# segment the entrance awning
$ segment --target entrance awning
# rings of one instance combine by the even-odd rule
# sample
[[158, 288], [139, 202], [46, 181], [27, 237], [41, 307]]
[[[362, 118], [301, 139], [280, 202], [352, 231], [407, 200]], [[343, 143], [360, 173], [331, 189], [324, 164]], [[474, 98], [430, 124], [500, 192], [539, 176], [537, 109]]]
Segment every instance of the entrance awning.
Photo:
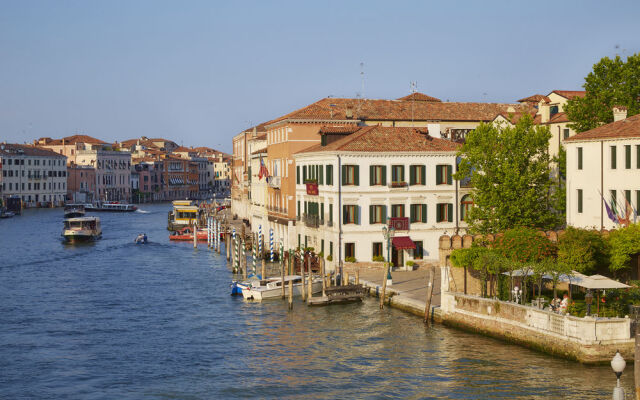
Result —
[[393, 245], [397, 250], [414, 249], [416, 248], [415, 243], [407, 236], [400, 236], [398, 237], [393, 237], [392, 242]]

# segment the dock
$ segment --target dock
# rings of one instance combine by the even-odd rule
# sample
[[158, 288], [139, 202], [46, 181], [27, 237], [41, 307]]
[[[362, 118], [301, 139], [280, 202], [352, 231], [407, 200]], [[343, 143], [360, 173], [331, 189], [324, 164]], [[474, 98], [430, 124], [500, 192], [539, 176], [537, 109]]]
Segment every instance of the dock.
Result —
[[338, 286], [332, 286], [325, 289], [325, 295], [318, 297], [310, 297], [308, 300], [308, 306], [321, 306], [333, 304], [341, 304], [353, 302], [362, 301], [368, 290], [362, 284], [348, 284], [350, 285]]

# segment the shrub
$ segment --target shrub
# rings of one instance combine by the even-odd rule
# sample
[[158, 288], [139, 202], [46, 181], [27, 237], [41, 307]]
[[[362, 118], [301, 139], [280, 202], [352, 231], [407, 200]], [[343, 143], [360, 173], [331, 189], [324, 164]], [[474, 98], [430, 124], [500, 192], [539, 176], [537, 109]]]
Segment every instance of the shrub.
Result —
[[414, 266], [415, 262], [413, 261], [408, 261], [404, 264], [409, 267], [410, 267]]
[[538, 262], [548, 258], [554, 258], [557, 252], [557, 247], [545, 236], [540, 235], [535, 229], [521, 227], [508, 230], [502, 236], [498, 236], [493, 243], [493, 247], [502, 256], [514, 262], [521, 263]]
[[328, 255], [330, 256], [327, 256], [327, 261], [332, 261], [333, 259], [332, 255]]
[[630, 268], [631, 256], [640, 252], [640, 224], [632, 224], [624, 228], [615, 230], [611, 232], [608, 238], [608, 241], [610, 253], [610, 265], [609, 267], [611, 271], [616, 271], [628, 268]]
[[384, 262], [385, 260], [383, 256], [374, 256], [372, 259], [372, 261], [377, 262]]
[[569, 270], [575, 270], [582, 273], [588, 274], [593, 273], [597, 266], [606, 262], [606, 255], [605, 242], [602, 236], [597, 232], [572, 227], [568, 227], [565, 233], [559, 238], [558, 245], [558, 255], [557, 259], [558, 263]]
[[324, 254], [322, 251], [318, 253], [317, 256], [321, 258], [325, 257], [324, 256]]
[[356, 258], [354, 257], [346, 257], [345, 260], [347, 262], [353, 263], [357, 262]]

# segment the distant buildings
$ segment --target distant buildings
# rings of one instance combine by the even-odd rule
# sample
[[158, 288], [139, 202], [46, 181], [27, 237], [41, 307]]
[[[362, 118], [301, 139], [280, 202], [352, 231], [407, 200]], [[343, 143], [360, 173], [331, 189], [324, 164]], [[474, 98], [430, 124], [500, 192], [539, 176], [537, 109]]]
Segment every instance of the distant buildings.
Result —
[[66, 157], [56, 152], [27, 145], [1, 143], [0, 148], [0, 164], [2, 169], [1, 186], [1, 195], [3, 205], [8, 197], [19, 197], [27, 207], [44, 207], [59, 206], [64, 203], [67, 192], [67, 176]]
[[[626, 119], [627, 110], [623, 107], [613, 107], [614, 122], [580, 133], [564, 140], [567, 153], [567, 184], [566, 189], [567, 211], [567, 224], [572, 226], [591, 229], [610, 229], [618, 227], [629, 217], [631, 223], [638, 219], [634, 216], [640, 208], [640, 115], [635, 115]], [[611, 209], [611, 218], [606, 206]]]

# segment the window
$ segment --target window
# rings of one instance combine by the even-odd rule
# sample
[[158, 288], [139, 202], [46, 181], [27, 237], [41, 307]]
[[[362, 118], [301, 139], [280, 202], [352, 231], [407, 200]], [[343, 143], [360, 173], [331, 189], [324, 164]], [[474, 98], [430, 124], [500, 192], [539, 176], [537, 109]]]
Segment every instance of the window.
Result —
[[317, 166], [317, 173], [318, 183], [319, 185], [323, 185], [324, 175], [323, 173], [324, 169], [322, 165], [318, 165], [320, 166]]
[[410, 185], [426, 185], [426, 167], [423, 165], [410, 165]]
[[329, 204], [329, 215], [328, 219], [331, 224], [333, 221], [333, 204]]
[[345, 260], [348, 258], [355, 258], [355, 243], [345, 243]]
[[410, 222], [414, 223], [414, 222], [418, 223], [422, 222], [423, 224], [427, 222], [427, 204], [412, 204], [410, 207]]
[[461, 220], [464, 221], [466, 220], [469, 210], [473, 207], [474, 203], [472, 198], [471, 196], [467, 194], [462, 197], [461, 202], [461, 206], [460, 210]]
[[343, 165], [342, 168], [342, 185], [350, 185], [359, 186], [359, 166], [355, 165]]
[[386, 206], [382, 205], [370, 205], [369, 207], [370, 219], [370, 224], [382, 224], [386, 223]]
[[297, 216], [300, 217], [301, 217], [301, 204], [299, 200], [297, 202]]
[[436, 184], [439, 185], [447, 184], [448, 185], [452, 184], [452, 165], [436, 165]]
[[300, 184], [300, 166], [296, 166], [296, 184]]
[[386, 185], [386, 166], [379, 166], [373, 165], [375, 166], [370, 166], [370, 186], [381, 186]]
[[326, 184], [329, 185], [333, 185], [333, 165], [327, 165], [326, 168]]
[[640, 169], [640, 145], [636, 145], [636, 168]]
[[391, 214], [392, 218], [403, 218], [405, 214], [404, 209], [404, 204], [397, 204], [391, 206]]
[[615, 190], [610, 190], [611, 206], [612, 210], [617, 214], [617, 191]]
[[403, 183], [405, 182], [404, 177], [404, 165], [391, 165], [392, 184], [399, 183]]
[[376, 242], [372, 243], [372, 256], [373, 258], [378, 257], [383, 257], [383, 246], [382, 242]]
[[617, 155], [616, 146], [610, 146], [611, 167], [611, 169], [616, 169], [616, 161]]
[[303, 166], [303, 183], [307, 181], [308, 177], [307, 179], [307, 166], [305, 166], [307, 165]]
[[631, 169], [631, 145], [625, 145], [625, 169]]
[[582, 147], [578, 147], [577, 149], [578, 153], [577, 160], [578, 158], [578, 170], [582, 170], [583, 168], [583, 149]]
[[638, 210], [640, 209], [640, 190], [636, 190], [636, 204], [635, 209]]
[[568, 128], [564, 128], [563, 133], [563, 138], [565, 139], [569, 138], [570, 134], [570, 129]]
[[577, 199], [578, 203], [577, 205], [578, 209], [578, 213], [582, 213], [583, 211], [583, 193], [582, 189], [578, 189], [577, 192]]
[[358, 206], [354, 205], [344, 205], [343, 208], [343, 224], [358, 224]]
[[415, 246], [416, 246], [414, 250], [413, 251], [413, 256], [414, 260], [422, 260], [423, 258], [424, 253], [423, 242], [421, 241], [414, 241]]
[[436, 222], [453, 222], [453, 204], [447, 203], [438, 203], [436, 210]]
[[558, 113], [559, 109], [558, 105], [554, 105], [550, 107], [550, 115], [552, 116]]
[[631, 203], [631, 190], [626, 190], [624, 191], [625, 195], [625, 199], [630, 205]]
[[334, 242], [330, 241], [329, 246], [329, 256], [333, 257], [333, 243]]
[[302, 247], [301, 246], [301, 234], [298, 234], [298, 248]]

